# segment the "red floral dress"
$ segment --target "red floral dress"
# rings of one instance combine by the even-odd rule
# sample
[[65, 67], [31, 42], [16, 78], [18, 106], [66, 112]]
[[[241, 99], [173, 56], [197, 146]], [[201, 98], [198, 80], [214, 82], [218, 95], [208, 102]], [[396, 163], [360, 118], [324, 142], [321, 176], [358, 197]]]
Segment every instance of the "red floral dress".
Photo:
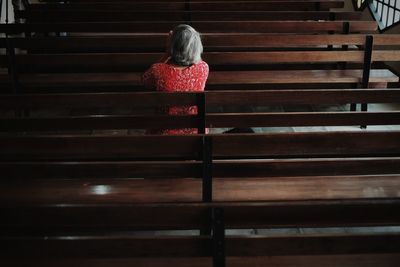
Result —
[[[169, 64], [163, 63], [157, 63], [152, 65], [142, 76], [142, 82], [146, 88], [163, 92], [199, 92], [204, 91], [205, 84], [208, 77], [209, 68], [206, 62], [201, 61], [186, 68], [177, 68]], [[170, 115], [197, 115], [197, 106], [174, 106], [166, 108], [166, 113]], [[167, 129], [152, 131], [148, 131], [148, 133], [155, 134], [197, 134], [197, 128], [185, 128], [183, 129]]]

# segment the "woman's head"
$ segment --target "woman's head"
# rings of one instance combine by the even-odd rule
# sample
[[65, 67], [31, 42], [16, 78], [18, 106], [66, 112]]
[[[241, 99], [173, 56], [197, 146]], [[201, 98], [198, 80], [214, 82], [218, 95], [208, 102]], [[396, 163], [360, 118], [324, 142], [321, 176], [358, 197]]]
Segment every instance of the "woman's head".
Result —
[[201, 55], [203, 51], [203, 48], [201, 40], [200, 35], [195, 29], [190, 26], [185, 24], [177, 25], [173, 30], [170, 42], [170, 50], [171, 58], [172, 62], [178, 65], [187, 66], [197, 63], [201, 60]]

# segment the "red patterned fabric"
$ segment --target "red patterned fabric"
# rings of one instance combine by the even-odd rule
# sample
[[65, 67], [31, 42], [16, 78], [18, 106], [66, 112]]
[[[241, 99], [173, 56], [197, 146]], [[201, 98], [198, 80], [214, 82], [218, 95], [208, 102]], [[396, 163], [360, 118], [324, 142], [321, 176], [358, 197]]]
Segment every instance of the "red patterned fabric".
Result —
[[[204, 91], [205, 84], [208, 77], [209, 68], [206, 62], [202, 61], [198, 63], [182, 69], [166, 63], [157, 63], [152, 65], [142, 76], [142, 82], [146, 88], [163, 92], [199, 92]], [[166, 113], [170, 115], [197, 115], [197, 106], [175, 106], [173, 107], [166, 107]], [[184, 129], [168, 129], [152, 131], [148, 131], [148, 133], [155, 134], [196, 134], [198, 129], [192, 128], [186, 128]]]

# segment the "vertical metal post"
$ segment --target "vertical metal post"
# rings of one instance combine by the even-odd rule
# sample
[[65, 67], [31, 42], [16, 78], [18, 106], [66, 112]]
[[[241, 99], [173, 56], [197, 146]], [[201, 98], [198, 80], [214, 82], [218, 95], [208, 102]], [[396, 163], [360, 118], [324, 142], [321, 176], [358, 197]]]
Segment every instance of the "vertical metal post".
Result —
[[329, 20], [331, 21], [335, 21], [336, 19], [336, 13], [331, 11], [329, 13]]
[[213, 165], [212, 158], [212, 141], [211, 136], [203, 136], [202, 142], [204, 143], [202, 144], [203, 148], [202, 150], [203, 156], [203, 170], [202, 191], [202, 201], [208, 203], [212, 202], [212, 163]]
[[[202, 141], [202, 150], [203, 172], [202, 195], [203, 202], [212, 202], [212, 140], [210, 136], [203, 136]], [[199, 123], [198, 132], [200, 134], [205, 134], [206, 130], [206, 96], [204, 92], [199, 94], [197, 99], [198, 113], [198, 119]]]
[[[366, 40], [364, 52], [364, 62], [363, 71], [362, 84], [362, 88], [363, 88], [367, 89], [369, 86], [369, 82], [371, 66], [372, 58], [373, 41], [373, 37], [372, 35], [368, 35], [367, 37], [366, 35]], [[362, 103], [361, 106], [361, 111], [367, 112], [368, 108], [368, 103]], [[367, 128], [367, 126], [365, 125], [361, 125], [362, 130]]]
[[[349, 34], [350, 30], [350, 24], [347, 20], [347, 22], [343, 22], [342, 31], [342, 33], [346, 35]], [[342, 48], [342, 50], [346, 50], [348, 49], [348, 45], [343, 45]]]
[[389, 1], [389, 5], [388, 3], [386, 6], [387, 6], [387, 10], [386, 15], [387, 16], [386, 19], [385, 27], [388, 27], [389, 16], [390, 4], [389, 6], [390, 2], [390, 0]]
[[318, 0], [315, 4], [315, 7], [316, 11], [321, 11], [321, 4]]
[[[203, 165], [202, 172], [202, 201], [208, 203], [212, 202], [212, 140], [210, 136], [204, 135], [202, 139], [202, 161]], [[197, 95], [198, 119], [198, 134], [205, 134], [206, 128], [206, 96], [204, 92]], [[200, 229], [200, 235], [211, 235], [211, 228], [210, 226], [204, 229]]]
[[[369, 86], [369, 82], [370, 74], [372, 59], [373, 39], [373, 35], [368, 35], [367, 37], [366, 35], [366, 40], [364, 52], [364, 64], [363, 68], [362, 87], [364, 88], [368, 88]], [[367, 111], [368, 105], [367, 103], [363, 103], [362, 106], [361, 110], [363, 111]]]
[[[350, 23], [348, 22], [343, 22], [342, 29], [342, 34], [346, 34], [345, 35], [349, 34], [350, 30]], [[347, 62], [339, 62], [338, 66], [339, 66], [340, 69], [345, 69], [347, 65]], [[342, 45], [342, 50], [344, 51], [348, 50], [348, 45]]]
[[9, 22], [9, 9], [8, 11], [9, 7], [9, 0], [5, 0], [6, 5], [5, 9], [6, 7], [5, 14], [6, 14], [5, 23], [8, 24]]
[[8, 34], [6, 34], [6, 51], [8, 58], [9, 64], [8, 69], [8, 73], [12, 80], [13, 93], [17, 93], [18, 83], [18, 78], [16, 62], [15, 55], [15, 50], [11, 43], [10, 39], [8, 38]]
[[224, 210], [221, 208], [212, 208], [212, 217], [213, 229], [212, 233], [213, 251], [213, 267], [225, 267], [226, 262], [225, 261], [225, 233], [224, 214]]
[[[211, 136], [203, 136], [202, 143], [203, 170], [202, 173], [202, 201], [206, 203], [212, 203], [212, 141]], [[212, 219], [210, 224], [207, 227], [200, 229], [200, 235], [210, 235], [212, 228]], [[210, 216], [211, 220], [212, 218], [212, 210]]]
[[206, 124], [206, 105], [205, 94], [204, 92], [202, 93], [196, 94], [197, 109], [198, 127], [197, 127], [199, 135], [200, 134], [205, 134]]

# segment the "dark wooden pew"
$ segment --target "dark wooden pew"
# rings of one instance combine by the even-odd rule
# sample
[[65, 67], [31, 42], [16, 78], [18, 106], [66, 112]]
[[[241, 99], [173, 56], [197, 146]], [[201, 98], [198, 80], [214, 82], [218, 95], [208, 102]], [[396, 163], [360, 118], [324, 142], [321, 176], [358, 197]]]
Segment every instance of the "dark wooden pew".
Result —
[[[371, 266], [391, 266], [399, 257], [399, 233], [337, 234], [266, 236], [224, 236], [224, 229], [273, 228], [279, 227], [386, 226], [399, 225], [400, 147], [400, 132], [349, 132], [274, 133], [250, 135], [137, 136], [39, 135], [21, 135], [9, 134], [0, 136], [0, 169], [3, 178], [0, 182], [0, 209], [5, 219], [0, 221], [2, 246], [0, 260], [9, 266], [24, 264], [47, 266], [73, 264], [79, 266], [113, 266], [120, 264], [163, 266], [172, 262], [177, 266], [187, 266], [188, 262], [204, 266], [224, 266], [223, 259], [234, 266], [248, 266], [249, 262], [256, 264], [290, 264], [299, 266], [320, 266], [321, 262], [329, 259], [331, 266], [354, 265], [362, 262]], [[389, 90], [385, 95], [382, 90], [316, 91], [308, 90], [300, 97], [297, 91], [256, 92], [252, 95], [245, 92], [228, 92], [230, 97], [207, 91], [205, 100], [215, 104], [251, 103], [260, 104], [281, 102], [299, 104], [325, 99], [327, 103], [369, 100], [387, 102], [399, 100], [399, 90]], [[194, 94], [137, 94], [137, 96], [96, 94], [92, 95], [57, 95], [11, 96], [0, 99], [3, 108], [69, 107], [72, 102], [78, 107], [118, 107], [133, 104], [146, 105], [145, 100], [156, 105], [161, 99], [192, 104]], [[213, 235], [162, 236], [162, 232], [138, 235], [137, 231], [206, 229], [213, 228]], [[212, 200], [211, 204], [199, 203]]]
[[[72, 54], [67, 53], [63, 54], [22, 54], [16, 55], [15, 61], [17, 68], [21, 73], [33, 71], [34, 72], [77, 72], [86, 71], [91, 72], [100, 71], [120, 70], [125, 71], [130, 69], [145, 70], [153, 63], [157, 62], [163, 55], [163, 53], [98, 53]], [[218, 70], [218, 66], [237, 66], [256, 65], [261, 66], [285, 63], [290, 64], [301, 63], [305, 64], [310, 63], [334, 63], [336, 62], [363, 63], [364, 59], [364, 51], [328, 51], [279, 51], [257, 52], [207, 52], [203, 53], [202, 58], [210, 65], [211, 69]], [[372, 62], [381, 62], [400, 61], [400, 51], [396, 50], [375, 50], [372, 54]], [[7, 59], [6, 57], [2, 57], [4, 64]], [[240, 70], [240, 68], [235, 69]]]
[[[285, 127], [308, 126], [341, 126], [364, 125], [400, 125], [399, 111], [361, 112], [346, 112], [342, 111], [328, 112], [305, 111], [301, 112], [240, 112], [240, 106], [265, 107], [279, 105], [287, 106], [296, 105], [341, 105], [351, 103], [400, 103], [400, 89], [332, 89], [247, 91], [210, 91], [203, 94], [195, 93], [178, 94], [158, 93], [128, 93], [70, 94], [0, 95], [0, 110], [9, 112], [0, 118], [0, 132], [21, 132], [25, 134], [39, 132], [57, 131], [61, 133], [65, 131], [83, 131], [102, 130], [180, 128], [205, 128]], [[180, 105], [198, 106], [200, 111], [198, 116], [170, 116], [156, 111], [157, 107]], [[21, 117], [13, 115], [26, 110], [33, 110], [29, 116]], [[212, 112], [216, 107], [221, 108], [228, 107], [230, 112]], [[81, 115], [71, 114], [70, 110], [82, 110]], [[50, 115], [60, 110], [65, 112], [60, 116]], [[125, 110], [123, 115], [114, 113], [119, 110]], [[44, 110], [48, 114], [44, 116], [40, 110]]]
[[[192, 2], [222, 2], [226, 1], [233, 2], [239, 1], [237, 2], [243, 2], [247, 1], [252, 2], [256, 1], [257, 2], [267, 2], [269, 1], [276, 2], [277, 0], [247, 0], [196, 0]], [[93, 3], [110, 2], [110, 0], [70, 0], [67, 2], [72, 3]], [[138, 3], [145, 2], [164, 2], [162, 1], [170, 2], [170, 0], [150, 0], [146, 1], [140, 0], [118, 0], [117, 3], [124, 2]], [[43, 3], [61, 3], [64, 1], [56, 0], [48, 0], [44, 1], [40, 1]], [[316, 2], [316, 0], [291, 0], [291, 2]], [[319, 2], [342, 2], [344, 1], [330, 0], [327, 1], [325, 0]], [[172, 2], [185, 2], [185, 0], [176, 0]]]
[[[5, 38], [0, 38], [0, 47], [7, 48], [7, 41], [12, 48], [32, 51], [36, 53], [82, 53], [105, 52], [165, 52], [165, 47], [166, 33], [161, 33], [157, 34], [138, 34], [127, 36], [109, 36], [71, 37], [56, 38], [52, 37], [37, 37], [33, 38], [15, 37], [7, 39]], [[259, 34], [233, 33], [229, 34], [223, 33], [206, 33], [201, 35], [205, 52], [226, 51], [267, 51], [280, 49], [289, 50], [326, 50], [326, 45], [333, 45], [361, 46], [365, 45], [365, 35], [361, 34], [336, 34], [330, 35], [322, 34], [320, 35], [308, 34], [295, 35], [291, 34]], [[400, 36], [395, 34], [388, 35], [376, 34], [372, 34], [374, 40], [374, 44], [378, 46], [384, 46], [400, 43]]]
[[[207, 90], [228, 89], [240, 89], [245, 87], [249, 89], [258, 89], [284, 86], [297, 88], [304, 87], [307, 83], [309, 88], [313, 88], [318, 85], [330, 88], [348, 86], [354, 87], [359, 86], [362, 81], [362, 70], [309, 70], [271, 71], [267, 70], [265, 71], [223, 71], [211, 72], [206, 87]], [[49, 92], [104, 91], [143, 91], [144, 89], [140, 81], [142, 73], [73, 73], [51, 74], [50, 73], [33, 75], [27, 74], [19, 75], [18, 83], [19, 89], [23, 92]], [[381, 70], [371, 70], [369, 82], [375, 85], [399, 82], [399, 77], [388, 70]], [[12, 79], [7, 75], [3, 75], [3, 81], [4, 89], [9, 88], [9, 90], [13, 88]]]
[[[57, 203], [70, 204], [122, 203], [143, 202], [190, 202], [202, 200], [202, 181], [198, 179], [183, 179], [179, 177], [197, 178], [184, 172], [186, 167], [202, 160], [202, 135], [182, 136], [90, 136], [84, 135], [30, 136], [2, 135], [0, 139], [1, 147], [0, 158], [4, 167], [22, 169], [25, 164], [49, 165], [49, 169], [62, 165], [70, 170], [56, 176], [66, 178], [59, 180], [45, 177], [38, 174], [32, 175], [40, 180], [26, 178], [21, 186], [20, 179], [2, 180], [1, 197], [2, 203], [11, 203], [15, 205], [24, 203], [35, 204]], [[367, 131], [365, 132], [329, 132], [275, 133], [244, 135], [237, 134], [225, 135], [208, 135], [212, 146], [211, 155], [216, 164], [215, 168], [212, 197], [213, 201], [261, 201], [292, 200], [398, 198], [399, 183], [398, 170], [394, 165], [399, 156], [399, 131], [379, 132]], [[368, 175], [362, 168], [352, 169], [353, 175], [342, 175], [335, 169], [324, 170], [331, 175], [310, 175], [300, 180], [301, 171], [292, 176], [274, 175], [275, 178], [268, 176], [268, 165], [262, 165], [271, 160], [282, 159], [281, 163], [291, 164], [289, 159], [303, 159], [304, 163], [317, 164], [313, 159], [325, 162], [334, 159], [344, 162], [349, 159], [349, 166], [357, 164], [365, 166], [380, 160], [382, 164], [391, 164], [393, 167], [378, 174]], [[126, 175], [119, 178], [98, 178], [89, 171], [92, 163], [106, 164], [103, 168], [114, 166], [132, 161], [132, 166], [143, 166], [136, 170], [126, 167]], [[160, 180], [152, 180], [155, 171], [160, 172], [160, 167], [148, 173], [147, 168], [152, 169], [152, 164], [163, 167], [174, 166], [183, 161], [187, 161], [181, 167], [173, 171], [172, 175]], [[235, 168], [240, 168], [245, 164], [264, 166], [263, 171], [248, 167], [254, 171], [231, 174]], [[67, 179], [74, 176], [74, 168], [87, 168], [86, 179]], [[228, 169], [228, 173], [218, 171], [220, 163]], [[180, 176], [174, 176], [175, 172], [181, 172]], [[42, 168], [35, 167], [38, 172]]]
[[[309, 225], [331, 225], [337, 223], [343, 225], [383, 225], [387, 223], [398, 224], [399, 220], [396, 210], [399, 206], [397, 200], [387, 201], [334, 201], [260, 203], [255, 205], [247, 203], [210, 205], [205, 204], [109, 206], [105, 205], [87, 206], [43, 207], [16, 209], [1, 208], [9, 215], [6, 222], [2, 221], [2, 229], [13, 229], [26, 225], [25, 234], [1, 236], [5, 248], [1, 253], [2, 262], [15, 266], [24, 262], [32, 265], [51, 266], [67, 266], [71, 264], [78, 266], [113, 266], [121, 264], [133, 264], [137, 266], [166, 266], [172, 263], [176, 266], [224, 266], [226, 264], [213, 262], [218, 259], [226, 259], [228, 266], [248, 266], [248, 264], [274, 264], [274, 266], [318, 266], [329, 259], [330, 266], [342, 266], [344, 262], [349, 266], [355, 266], [361, 262], [370, 266], [391, 266], [398, 261], [398, 235], [390, 233], [356, 235], [352, 234], [341, 235], [289, 236], [259, 236], [255, 237], [243, 236], [154, 236], [142, 237], [123, 232], [118, 235], [112, 234], [113, 229], [183, 229], [205, 227], [217, 221], [209, 218], [212, 211], [217, 212], [222, 211], [221, 221], [227, 229], [253, 226], [266, 227]], [[71, 233], [75, 229], [105, 229], [107, 234], [94, 234], [69, 238], [53, 232], [60, 229]], [[211, 248], [219, 239], [222, 244], [222, 255], [218, 258], [217, 250]], [[47, 238], [42, 238], [35, 231], [41, 230], [43, 235], [44, 226], [48, 227], [44, 234], [48, 234]], [[24, 218], [33, 223], [27, 224], [19, 218]], [[338, 212], [343, 215], [339, 218], [332, 215]], [[65, 213], [70, 216], [58, 216]], [[36, 236], [28, 235], [35, 232]]]
[[[378, 63], [390, 61], [399, 61], [399, 54], [397, 50], [384, 50], [386, 44], [397, 45], [399, 40], [398, 36], [381, 36], [376, 39], [375, 48], [372, 49], [373, 44], [369, 44], [369, 49], [360, 50], [336, 48], [331, 50], [320, 48], [331, 44], [354, 45], [366, 44], [366, 37], [353, 35], [332, 37], [319, 35], [315, 36], [307, 35], [297, 40], [292, 36], [282, 35], [268, 41], [267, 36], [258, 36], [251, 47], [261, 51], [247, 52], [240, 52], [249, 45], [242, 41], [247, 36], [241, 36], [237, 43], [227, 44], [238, 37], [234, 35], [222, 42], [220, 37], [209, 35], [205, 41], [212, 46], [208, 49], [222, 50], [228, 45], [227, 50], [239, 50], [235, 52], [204, 52], [203, 57], [210, 65], [211, 71], [207, 85], [207, 89], [243, 89], [243, 86], [265, 86], [289, 84], [306, 85], [322, 84], [356, 86], [366, 87], [364, 79], [363, 68], [370, 65], [365, 60], [367, 54], [371, 51], [371, 62], [374, 64], [367, 81], [373, 86], [386, 86], [383, 84], [398, 81], [398, 77], [385, 67], [378, 67]], [[140, 88], [140, 72], [126, 72], [130, 70], [143, 71], [160, 57], [161, 53], [73, 53], [57, 54], [48, 54], [16, 54], [14, 68], [18, 74], [17, 78], [18, 84], [21, 88], [51, 88], [61, 87], [66, 88], [103, 87]], [[340, 67], [340, 62], [349, 64], [346, 68]], [[9, 59], [3, 56], [2, 61], [5, 65]], [[18, 38], [15, 44], [20, 47], [25, 44], [18, 44]], [[273, 51], [273, 46], [281, 49]], [[299, 47], [295, 48], [297, 42]]]
[[[176, 26], [185, 21], [178, 21], [174, 22], [170, 21], [162, 22], [157, 22], [152, 21], [148, 22], [84, 22], [56, 23], [47, 24], [43, 23], [19, 24], [4, 24], [0, 25], [0, 32], [9, 34], [31, 32], [40, 33], [57, 32], [80, 33], [160, 33], [164, 33], [168, 32]], [[193, 21], [188, 23], [201, 33], [304, 33], [334, 33], [343, 32], [343, 22], [337, 21], [238, 21]], [[376, 31], [377, 27], [376, 22], [370, 21], [349, 21], [349, 33], [369, 32], [370, 33]]]
[[340, 8], [344, 6], [344, 2], [340, 0], [339, 1], [325, 0], [306, 1], [290, 0], [285, 0], [283, 1], [235, 1], [231, 2], [223, 1], [202, 1], [198, 2], [194, 1], [186, 2], [181, 1], [173, 2], [167, 2], [163, 1], [159, 2], [129, 2], [125, 1], [119, 2], [87, 2], [77, 3], [77, 2], [61, 4], [55, 3], [33, 3], [29, 5], [29, 9], [34, 10], [36, 9], [48, 11], [57, 10], [85, 10], [89, 9], [96, 10], [155, 10], [193, 10], [197, 11], [218, 10], [225, 10], [236, 11], [240, 10], [275, 11], [318, 11], [316, 10], [325, 11], [331, 8]]
[[[397, 198], [399, 185], [398, 166], [393, 161], [398, 161], [399, 141], [399, 132], [376, 132], [336, 133], [289, 133], [257, 135], [212, 135], [208, 137], [212, 143], [213, 187], [208, 189], [195, 175], [204, 174], [202, 161], [194, 161], [201, 153], [203, 136], [144, 136], [138, 137], [36, 136], [0, 137], [2, 166], [13, 165], [21, 170], [25, 164], [42, 164], [51, 166], [57, 170], [57, 165], [70, 171], [56, 172], [56, 176], [37, 167], [38, 176], [33, 172], [20, 178], [1, 179], [1, 208], [7, 219], [1, 222], [4, 233], [1, 238], [4, 245], [1, 256], [5, 260], [28, 260], [32, 261], [50, 259], [75, 260], [79, 261], [85, 258], [124, 258], [126, 252], [133, 261], [138, 257], [212, 257], [209, 243], [202, 244], [202, 250], [192, 250], [199, 245], [189, 245], [197, 239], [204, 240], [207, 236], [200, 237], [168, 238], [170, 248], [159, 254], [152, 249], [162, 245], [165, 237], [141, 238], [131, 234], [133, 230], [186, 229], [201, 229], [202, 225], [189, 226], [187, 217], [179, 217], [179, 226], [163, 221], [155, 205], [146, 205], [141, 207], [139, 203], [169, 202], [200, 202], [206, 190], [211, 190], [215, 204], [224, 206], [227, 201], [273, 201], [271, 205], [277, 205], [275, 216], [264, 213], [260, 218], [260, 209], [251, 209], [238, 214], [240, 203], [233, 203], [232, 218], [247, 218], [248, 222], [227, 223], [227, 227], [238, 228], [277, 226], [382, 225], [398, 225], [395, 202], [386, 202], [391, 198]], [[264, 238], [245, 237], [237, 248], [233, 249], [230, 237], [225, 239], [227, 247], [226, 256], [249, 256], [343, 254], [365, 254], [398, 253], [397, 234], [372, 234], [360, 236], [351, 234], [347, 237], [327, 235], [307, 237], [288, 236], [284, 239]], [[301, 177], [299, 172], [289, 177], [269, 177], [268, 159], [287, 158], [286, 163], [294, 165], [290, 158], [305, 157], [327, 162], [333, 159], [342, 158], [367, 167], [380, 160], [384, 164], [392, 164], [392, 174], [362, 175], [366, 170], [362, 168], [349, 170], [360, 171], [358, 175], [340, 175], [335, 167], [324, 170], [332, 175]], [[96, 176], [96, 171], [87, 171], [82, 178], [72, 177], [83, 160], [83, 165], [102, 164], [102, 168], [115, 167], [122, 163], [134, 171], [114, 178]], [[248, 163], [266, 167], [262, 173], [253, 165], [251, 169], [257, 171], [231, 176], [233, 170]], [[100, 223], [91, 224], [93, 211], [103, 211], [102, 206], [106, 211]], [[128, 217], [121, 215], [127, 205], [139, 208]], [[195, 214], [197, 224], [208, 220], [203, 208], [202, 214]], [[326, 202], [327, 209], [321, 209], [321, 202], [313, 205], [315, 200]], [[337, 218], [338, 209], [349, 215], [343, 218], [343, 213]], [[174, 172], [159, 172], [172, 166]], [[150, 218], [142, 215], [148, 206]], [[89, 248], [91, 253], [82, 252], [81, 247]], [[201, 168], [186, 169], [195, 163]], [[310, 206], [302, 207], [297, 201], [305, 202]], [[243, 161], [254, 157], [261, 159], [256, 161]], [[284, 159], [279, 161], [273, 160], [273, 164], [285, 163]], [[157, 219], [157, 225], [151, 222], [152, 215]], [[141, 215], [141, 220], [137, 221], [130, 218]], [[330, 247], [320, 246], [326, 242], [330, 242]], [[181, 250], [180, 241], [187, 249]], [[288, 201], [285, 205], [275, 201]], [[107, 253], [100, 248], [110, 248]], [[142, 241], [141, 249], [135, 249]], [[186, 160], [183, 165], [181, 161], [183, 156]], [[333, 214], [326, 215], [330, 211], [337, 211]], [[192, 216], [196, 209], [190, 209]], [[284, 217], [279, 216], [280, 212], [285, 213]], [[117, 223], [113, 228], [114, 217]], [[103, 230], [106, 224], [107, 232]]]
[[59, 10], [54, 10], [50, 11], [44, 10], [29, 11], [23, 10], [16, 11], [16, 19], [25, 19], [30, 22], [84, 22], [107, 21], [182, 21], [188, 22], [193, 21], [221, 21], [260, 20], [264, 21], [283, 20], [325, 20], [329, 21], [336, 20], [360, 20], [362, 12], [316, 11], [125, 11], [89, 10], [78, 9], [69, 11]]

